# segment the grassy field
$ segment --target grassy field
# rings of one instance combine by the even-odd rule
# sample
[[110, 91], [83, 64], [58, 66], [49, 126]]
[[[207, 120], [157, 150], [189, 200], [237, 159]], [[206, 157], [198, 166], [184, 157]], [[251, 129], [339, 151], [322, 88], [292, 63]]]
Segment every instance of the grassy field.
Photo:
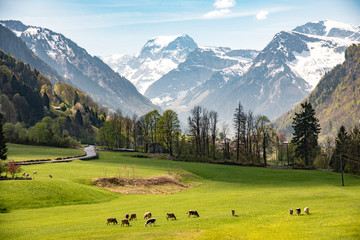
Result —
[[[0, 181], [0, 239], [218, 239], [360, 239], [360, 178], [345, 174], [345, 187], [341, 187], [340, 174], [328, 172], [297, 170], [283, 170], [171, 161], [128, 157], [121, 153], [101, 152], [99, 159], [88, 161], [75, 161], [68, 163], [47, 164], [23, 166], [25, 172], [37, 171], [38, 175], [32, 181]], [[169, 172], [186, 172], [198, 176], [187, 180], [201, 182], [198, 186], [173, 194], [146, 195], [134, 194], [117, 194], [89, 184], [92, 178], [108, 176], [135, 176], [150, 177], [165, 174]], [[137, 213], [139, 220], [131, 222], [130, 228], [117, 225], [106, 225], [106, 218], [114, 217], [120, 220], [127, 213]], [[145, 227], [142, 215], [149, 210], [157, 220], [155, 227]], [[288, 209], [309, 207], [311, 215], [289, 216]], [[201, 218], [188, 218], [186, 212], [192, 209], [198, 210]], [[165, 218], [167, 212], [173, 212], [179, 220], [173, 221]], [[237, 216], [232, 218], [230, 209], [235, 209]], [[47, 174], [52, 174], [53, 178], [49, 178]]]
[[8, 159], [11, 160], [18, 161], [35, 160], [52, 159], [68, 157], [77, 156], [84, 154], [84, 151], [80, 149], [62, 148], [43, 146], [38, 146], [24, 145], [7, 143], [8, 149]]

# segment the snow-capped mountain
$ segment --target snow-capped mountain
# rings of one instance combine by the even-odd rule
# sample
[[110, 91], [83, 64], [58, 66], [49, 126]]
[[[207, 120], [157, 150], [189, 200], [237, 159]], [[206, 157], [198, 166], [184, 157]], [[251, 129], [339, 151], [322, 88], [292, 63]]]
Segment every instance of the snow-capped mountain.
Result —
[[[189, 100], [194, 98], [193, 94], [196, 90], [197, 95], [202, 95], [202, 91], [206, 91], [202, 85], [210, 79], [213, 74], [220, 71], [229, 72], [236, 72], [240, 74], [246, 71], [253, 59], [257, 55], [257, 51], [253, 50], [231, 50], [230, 48], [218, 47], [199, 47], [189, 54], [185, 62], [182, 63], [175, 69], [166, 74], [157, 81], [152, 84], [144, 94], [155, 103], [165, 108], [180, 109], [187, 109], [196, 102]], [[206, 88], [216, 89], [215, 85], [208, 84]], [[192, 97], [188, 98], [189, 93]]]
[[[220, 115], [224, 119], [232, 119], [233, 112], [236, 107], [237, 102], [241, 101], [245, 109], [253, 110], [255, 114], [267, 115], [270, 119], [274, 119], [293, 107], [296, 103], [307, 97], [310, 92], [317, 84], [324, 73], [328, 71], [338, 64], [344, 61], [344, 50], [358, 39], [359, 29], [360, 28], [350, 25], [326, 21], [322, 21], [317, 23], [308, 23], [302, 26], [296, 28], [292, 31], [283, 31], [275, 35], [271, 42], [259, 53], [246, 73], [241, 76], [229, 76], [229, 80], [218, 90], [210, 93], [199, 102], [199, 104], [219, 111]], [[329, 26], [337, 26], [332, 28]]]
[[107, 56], [102, 58], [113, 70], [117, 71], [120, 75], [124, 76], [132, 82], [137, 88], [139, 92], [144, 93], [150, 85], [167, 73], [178, 66], [180, 63], [184, 62], [190, 52], [197, 48], [197, 45], [192, 38], [187, 35], [178, 35], [174, 36], [159, 36], [149, 40], [139, 52], [132, 57], [127, 55], [122, 56], [116, 55]]
[[54, 84], [60, 81], [66, 82], [70, 83], [66, 79], [58, 75], [55, 69], [52, 68], [33, 53], [23, 41], [12, 32], [12, 31], [0, 24], [0, 49], [7, 53], [9, 53], [18, 59], [29, 64], [30, 67], [36, 69], [49, 78], [50, 81]]
[[135, 113], [140, 114], [144, 114], [156, 108], [151, 102], [138, 92], [134, 86], [125, 78], [116, 73], [107, 65], [97, 57], [93, 57], [75, 43], [61, 34], [57, 33], [45, 28], [31, 26], [27, 26], [18, 21], [0, 21], [0, 23], [11, 30], [24, 41], [31, 50], [41, 59], [56, 70], [62, 76], [69, 79], [77, 87], [85, 92], [90, 94], [96, 101], [114, 110], [120, 109], [126, 114], [130, 114]]

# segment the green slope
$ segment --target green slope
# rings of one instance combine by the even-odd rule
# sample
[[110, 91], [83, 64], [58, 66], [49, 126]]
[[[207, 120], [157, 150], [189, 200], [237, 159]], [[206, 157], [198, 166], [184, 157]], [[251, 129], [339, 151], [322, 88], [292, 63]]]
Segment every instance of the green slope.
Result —
[[[2, 207], [6, 206], [8, 212], [0, 213], [0, 239], [160, 239], [360, 239], [358, 228], [360, 224], [360, 178], [345, 174], [345, 187], [341, 187], [340, 175], [336, 173], [316, 171], [286, 170], [221, 165], [126, 157], [125, 154], [106, 152], [102, 152], [99, 159], [90, 161], [76, 161], [69, 163], [33, 165], [23, 167], [26, 172], [38, 171], [38, 175], [31, 181], [0, 181]], [[160, 175], [170, 171], [179, 170], [197, 175], [202, 184], [195, 188], [187, 189], [175, 194], [152, 195], [124, 194], [112, 193], [88, 184], [89, 179], [102, 176], [126, 175], [125, 169], [134, 169], [135, 175], [144, 177]], [[127, 213], [137, 212], [138, 220], [131, 222], [130, 228], [117, 225], [106, 226], [106, 218], [115, 217], [119, 220]], [[144, 227], [142, 216], [146, 211], [151, 211], [157, 220], [156, 227]], [[309, 207], [311, 215], [289, 216], [288, 209]], [[198, 210], [201, 218], [188, 218], [186, 212], [192, 209]], [[168, 222], [165, 217], [167, 212], [174, 212], [178, 220]], [[235, 209], [238, 217], [231, 217], [230, 209]], [[48, 172], [54, 175], [52, 179], [47, 176]]]
[[[322, 78], [316, 87], [305, 101], [309, 101], [314, 107], [322, 129], [319, 137], [323, 137], [327, 135], [335, 136], [338, 130], [341, 125], [350, 126], [359, 123], [360, 115], [360, 45], [352, 45], [345, 51], [345, 62], [342, 64], [337, 66]], [[300, 108], [300, 104], [292, 110], [283, 115], [275, 121], [279, 131], [285, 132], [288, 136], [292, 130], [291, 126], [294, 113]]]

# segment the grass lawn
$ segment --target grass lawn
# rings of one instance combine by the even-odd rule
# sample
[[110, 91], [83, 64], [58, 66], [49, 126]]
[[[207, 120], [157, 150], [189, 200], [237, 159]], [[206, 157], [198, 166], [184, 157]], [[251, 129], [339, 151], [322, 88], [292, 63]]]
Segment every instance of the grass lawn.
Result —
[[80, 149], [63, 148], [43, 146], [38, 146], [26, 145], [7, 143], [8, 151], [8, 159], [11, 160], [18, 161], [35, 160], [52, 159], [68, 157], [77, 156], [84, 154], [84, 151]]
[[[360, 239], [360, 177], [345, 175], [345, 187], [341, 187], [340, 175], [336, 173], [316, 171], [270, 169], [250, 167], [243, 167], [126, 157], [124, 153], [100, 152], [99, 159], [87, 161], [79, 160], [67, 163], [32, 165], [21, 167], [27, 172], [37, 171], [38, 173], [32, 181], [0, 181], [0, 239], [217, 239]], [[189, 181], [202, 182], [198, 186], [173, 194], [146, 195], [136, 194], [120, 194], [111, 192], [90, 184], [92, 178], [108, 176], [136, 176], [149, 177], [165, 174], [171, 171], [187, 172], [197, 176]], [[137, 213], [138, 220], [132, 221], [130, 227], [122, 227], [118, 225], [106, 225], [106, 218], [115, 217], [120, 221], [126, 213]], [[143, 213], [150, 211], [156, 219], [156, 227], [144, 227]], [[311, 215], [289, 216], [288, 209], [309, 207]], [[201, 218], [188, 218], [186, 212], [193, 209], [199, 212]], [[179, 220], [166, 220], [166, 212], [173, 212]], [[237, 216], [231, 217], [230, 209], [235, 209]], [[50, 173], [54, 178], [48, 178]]]

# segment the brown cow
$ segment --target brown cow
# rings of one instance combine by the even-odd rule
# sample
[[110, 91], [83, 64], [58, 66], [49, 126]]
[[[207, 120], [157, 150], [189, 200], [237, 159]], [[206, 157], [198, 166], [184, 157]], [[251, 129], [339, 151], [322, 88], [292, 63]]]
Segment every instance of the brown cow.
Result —
[[129, 215], [130, 216], [128, 212], [125, 216], [125, 219], [129, 219]]
[[235, 216], [235, 210], [233, 208], [231, 211], [232, 216]]
[[292, 215], [293, 215], [293, 209], [289, 209], [289, 214]]
[[151, 218], [152, 214], [150, 212], [146, 212], [144, 215], [144, 219], [149, 218], [147, 219]]
[[151, 223], [154, 227], [155, 225], [155, 223], [156, 219], [154, 218], [150, 218], [146, 221], [145, 226], [146, 227], [149, 223], [151, 227]]
[[111, 224], [109, 223], [118, 224], [117, 220], [115, 219], [117, 218], [108, 218], [107, 221], [107, 225]]
[[121, 226], [125, 225], [129, 226], [129, 221], [126, 217], [126, 219], [122, 219], [121, 222]]
[[129, 218], [130, 221], [134, 219], [137, 220], [137, 217], [135, 213], [132, 213], [130, 216], [130, 220]]
[[190, 217], [192, 215], [198, 217], [199, 217], [199, 215], [197, 211], [195, 210], [189, 210], [188, 213], [188, 217]]
[[167, 213], [167, 217], [166, 215], [167, 221], [169, 218], [172, 219], [176, 220], [176, 218], [174, 214], [175, 213]]

